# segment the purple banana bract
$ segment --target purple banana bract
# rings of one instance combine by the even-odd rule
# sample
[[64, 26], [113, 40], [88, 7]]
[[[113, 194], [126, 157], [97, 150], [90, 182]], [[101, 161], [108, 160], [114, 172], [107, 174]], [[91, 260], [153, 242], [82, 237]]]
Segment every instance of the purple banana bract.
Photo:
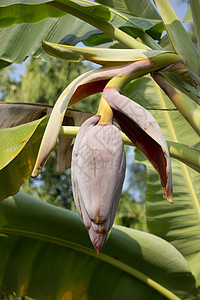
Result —
[[72, 163], [71, 168], [74, 199], [78, 212], [84, 224], [88, 231], [91, 240], [98, 253], [102, 248], [106, 233], [109, 231], [113, 224], [119, 201], [124, 180], [126, 163], [125, 158], [124, 146], [121, 133], [118, 128], [111, 124], [102, 125], [98, 124], [101, 116], [95, 115], [83, 123], [77, 135], [74, 146], [72, 157]]
[[161, 130], [159, 125], [152, 115], [143, 107], [132, 100], [120, 94], [119, 90], [113, 87], [106, 87], [103, 92], [103, 97], [113, 109], [114, 118], [116, 119], [122, 130], [129, 138], [138, 149], [144, 154], [154, 167], [157, 171], [160, 177], [161, 182], [163, 189], [163, 197], [168, 199], [169, 203], [173, 203], [172, 180], [171, 162], [167, 144]]

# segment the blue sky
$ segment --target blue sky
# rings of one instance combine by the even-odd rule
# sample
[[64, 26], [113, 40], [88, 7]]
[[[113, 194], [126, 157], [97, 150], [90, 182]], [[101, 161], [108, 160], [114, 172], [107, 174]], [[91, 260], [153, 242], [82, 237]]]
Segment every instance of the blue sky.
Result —
[[188, 4], [185, 2], [180, 1], [182, 0], [169, 0], [169, 2], [170, 2], [172, 6], [179, 18], [181, 20], [183, 19], [187, 10]]

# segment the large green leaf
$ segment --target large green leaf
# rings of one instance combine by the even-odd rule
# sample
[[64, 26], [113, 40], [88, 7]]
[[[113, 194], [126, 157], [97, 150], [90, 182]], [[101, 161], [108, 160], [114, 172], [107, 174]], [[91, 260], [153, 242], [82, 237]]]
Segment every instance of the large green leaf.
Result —
[[1, 1], [0, 6], [0, 23], [2, 28], [22, 23], [35, 23], [39, 22], [48, 18], [57, 18], [65, 15], [66, 13], [58, 9], [52, 7], [45, 4], [33, 5], [27, 3], [21, 4], [17, 3], [19, 4], [3, 7], [2, 8], [3, 5]]
[[[83, 40], [87, 39], [96, 27], [105, 32], [113, 38], [121, 40], [121, 39], [136, 48], [148, 48], [142, 44], [138, 42], [125, 33], [119, 30], [108, 22], [110, 15], [109, 9], [101, 5], [97, 5], [92, 2], [86, 3], [83, 1], [62, 1], [52, 2], [45, 4], [47, 1], [41, 1], [20, 1], [23, 3], [19, 5], [19, 1], [9, 1], [6, 7], [0, 7], [0, 11], [2, 16], [2, 26], [13, 24], [18, 24], [5, 28], [1, 28], [0, 33], [1, 38], [0, 51], [0, 55], [1, 59], [10, 62], [22, 63], [25, 58], [30, 55], [35, 57], [47, 59], [48, 58], [41, 47], [41, 41], [43, 40], [55, 42], [58, 42], [65, 37], [65, 42], [70, 45], [74, 45]], [[69, 12], [75, 15], [79, 18], [83, 18], [84, 21], [70, 15], [64, 15]], [[40, 22], [33, 24], [19, 24], [21, 22]], [[5, 1], [1, 2], [1, 6], [5, 6], [6, 5]], [[58, 17], [60, 15], [64, 16], [57, 18], [49, 18], [52, 17]], [[58, 7], [49, 6], [49, 4], [55, 5]], [[33, 3], [41, 3], [34, 6]]]
[[[174, 193], [174, 204], [170, 205], [163, 199], [162, 192], [158, 177], [152, 168], [146, 161], [142, 160], [145, 164], [148, 164], [148, 175], [146, 196], [147, 216], [149, 231], [162, 237], [171, 243], [182, 253], [189, 263], [191, 268], [197, 279], [199, 286], [200, 282], [200, 269], [199, 265], [200, 257], [200, 205], [199, 201], [200, 197], [200, 174], [196, 172], [189, 167], [176, 160], [172, 160], [172, 177]], [[130, 97], [145, 107], [148, 107], [158, 122], [166, 139], [173, 142], [178, 142], [187, 145], [193, 146], [199, 149], [199, 137], [195, 132], [183, 118], [178, 111], [162, 111], [154, 109], [172, 109], [174, 107], [168, 98], [159, 88], [151, 78], [143, 78], [137, 80], [126, 88], [125, 93]]]
[[[64, 16], [66, 12], [46, 4], [47, 1], [39, 1], [20, 1], [17, 5], [15, 1], [0, 2], [0, 21], [1, 27], [6, 27], [22, 23], [35, 23], [44, 20], [48, 18], [56, 18]], [[142, 31], [147, 30], [149, 34], [154, 36], [158, 40], [164, 28], [160, 23], [163, 21], [158, 20], [136, 17], [130, 15], [123, 12], [110, 9], [112, 13], [116, 16], [112, 18], [111, 23], [115, 26], [119, 28], [128, 24], [141, 29]], [[82, 4], [85, 6], [81, 8], [86, 10], [91, 14], [95, 13], [99, 17], [103, 18], [104, 20], [109, 21], [110, 19], [110, 12], [108, 7], [100, 5], [97, 3], [92, 2], [82, 0], [84, 1], [71, 1], [74, 3]]]
[[[34, 23], [39, 22], [47, 18], [55, 18], [60, 17], [66, 14], [66, 12], [59, 9], [55, 7], [50, 6], [46, 3], [55, 2], [51, 0], [38, 0], [32, 1], [28, 0], [14, 1], [1, 1], [0, 6], [0, 21], [1, 27], [6, 27], [17, 24], [24, 23]], [[65, 0], [65, 3], [68, 3], [70, 7], [74, 7], [79, 9], [90, 14], [95, 15], [104, 20], [109, 21], [111, 16], [109, 10], [106, 6], [100, 5], [96, 5], [92, 2], [87, 2], [79, 0], [78, 1], [74, 0]]]
[[25, 194], [20, 193], [5, 200], [0, 205], [0, 253], [1, 257], [0, 280], [0, 290], [19, 295], [28, 295], [40, 300], [45, 299], [122, 299], [125, 294], [126, 299], [197, 299], [197, 292], [195, 286], [195, 282], [186, 262], [182, 256], [175, 248], [165, 241], [157, 237], [147, 233], [118, 226], [114, 227], [101, 253], [97, 255], [90, 242], [86, 231], [79, 217], [74, 213], [48, 204]]
[[[59, 9], [50, 6], [45, 3], [50, 1], [44, 1], [37, 0], [33, 1], [1, 1], [0, 8], [0, 14], [2, 17], [0, 27], [8, 26], [12, 24], [17, 24], [17, 25], [6, 28], [2, 28], [0, 31], [1, 40], [0, 51], [0, 57], [4, 60], [10, 62], [22, 63], [27, 56], [31, 56], [48, 59], [48, 57], [41, 48], [41, 41], [44, 40], [58, 42], [65, 36], [68, 44], [74, 45], [84, 39], [86, 39], [95, 28], [81, 20], [74, 17]], [[91, 3], [84, 6], [78, 5], [81, 9], [89, 14], [97, 14], [101, 20], [108, 20], [110, 17], [109, 9], [101, 5], [95, 6]], [[40, 22], [35, 24], [18, 24], [20, 23], [34, 23], [36, 22]], [[32, 5], [38, 3], [38, 5]], [[71, 26], [73, 23], [73, 29]]]
[[[164, 29], [164, 25], [160, 19], [149, 19], [142, 17], [136, 17], [116, 9], [109, 7], [110, 11], [112, 14], [112, 18], [109, 22], [116, 27], [121, 29], [129, 34], [135, 38], [139, 37], [143, 42], [145, 44], [153, 49], [160, 49], [158, 46], [155, 48], [156, 42], [150, 38], [152, 37], [157, 40], [159, 39]], [[90, 46], [98, 45], [103, 43], [112, 42], [112, 38], [105, 34], [104, 34], [98, 30], [90, 37], [84, 43]], [[63, 38], [62, 43], [68, 43]], [[125, 45], [121, 45], [121, 47], [123, 46]]]
[[198, 78], [200, 70], [199, 69], [199, 64], [197, 63], [199, 58], [198, 52], [185, 29], [171, 6], [168, 0], [163, 1], [159, 0], [154, 0], [155, 3], [160, 13], [167, 32], [170, 40], [173, 47], [184, 62], [186, 64], [193, 75], [194, 76]]
[[[43, 50], [41, 46], [41, 41], [44, 40], [55, 42], [59, 42], [62, 38], [67, 36], [67, 43], [71, 45], [75, 45], [83, 39], [86, 39], [95, 28], [81, 20], [77, 19], [77, 18], [70, 15], [67, 15], [60, 18], [53, 18], [45, 20], [39, 23], [33, 24], [20, 24], [6, 28], [0, 29], [0, 42], [0, 57], [4, 60], [17, 63], [22, 63], [27, 56], [33, 56], [42, 59], [48, 60], [48, 56]], [[72, 29], [71, 24], [74, 24]]]
[[22, 183], [30, 177], [34, 164], [36, 160], [37, 154], [41, 140], [46, 124], [48, 120], [48, 116], [43, 119], [40, 119], [36, 121], [23, 125], [17, 127], [13, 127], [8, 129], [1, 129], [0, 132], [1, 137], [0, 140], [1, 163], [0, 178], [0, 201], [4, 199], [10, 195], [17, 193]]
[[[71, 14], [76, 17], [103, 31], [103, 32], [107, 34], [113, 39], [119, 40], [122, 44], [126, 45], [131, 48], [147, 48], [146, 46], [132, 38], [127, 34], [114, 26], [109, 22], [111, 18], [111, 14], [109, 8], [105, 6], [95, 3], [91, 1], [81, 0], [58, 0], [56, 1], [44, 1], [44, 3], [39, 9], [37, 4], [36, 7], [36, 12], [31, 9], [31, 5], [18, 4], [13, 4], [13, 6], [2, 7], [2, 14], [6, 16], [3, 20], [3, 26], [12, 24], [12, 22], [17, 24], [27, 20], [29, 14], [36, 13], [31, 18], [34, 22], [38, 22], [40, 19], [42, 20], [50, 16], [54, 16], [54, 10], [49, 11], [49, 9], [46, 9], [45, 6], [50, 6], [56, 9], [55, 16], [59, 16], [59, 12], [57, 9], [63, 12]], [[19, 5], [20, 5], [20, 10], [16, 11]], [[42, 11], [44, 6], [44, 12], [40, 12], [41, 9]], [[12, 19], [13, 16], [14, 22]]]
[[[0, 139], [0, 151], [1, 155], [0, 166], [0, 201], [11, 195], [17, 193], [22, 183], [30, 177], [35, 162], [39, 147], [46, 125], [48, 121], [48, 117], [41, 118], [42, 116], [50, 114], [52, 108], [50, 105], [38, 104], [28, 104], [24, 103], [22, 104], [2, 103], [0, 106], [0, 129]], [[72, 137], [68, 139], [60, 137], [58, 147], [57, 170], [60, 171], [64, 171], [66, 167], [70, 167], [71, 159], [71, 148], [73, 145], [73, 141]], [[80, 126], [85, 120], [91, 116], [91, 114], [70, 109], [65, 114], [63, 122], [63, 125], [76, 125]]]
[[42, 123], [43, 119], [40, 119], [26, 124], [15, 127], [3, 129], [0, 130], [0, 145], [1, 153], [0, 170], [1, 170], [15, 158], [22, 150], [28, 142], [31, 137], [40, 125], [45, 125], [43, 124]]

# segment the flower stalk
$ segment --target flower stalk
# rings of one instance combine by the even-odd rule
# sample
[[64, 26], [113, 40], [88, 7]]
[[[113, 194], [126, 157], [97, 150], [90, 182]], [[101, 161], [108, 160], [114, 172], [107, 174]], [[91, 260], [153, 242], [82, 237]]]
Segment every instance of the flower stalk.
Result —
[[113, 114], [112, 110], [110, 106], [107, 102], [103, 97], [103, 95], [100, 100], [99, 106], [98, 108], [97, 115], [100, 115], [101, 117], [100, 121], [97, 123], [101, 125], [112, 124], [113, 122]]

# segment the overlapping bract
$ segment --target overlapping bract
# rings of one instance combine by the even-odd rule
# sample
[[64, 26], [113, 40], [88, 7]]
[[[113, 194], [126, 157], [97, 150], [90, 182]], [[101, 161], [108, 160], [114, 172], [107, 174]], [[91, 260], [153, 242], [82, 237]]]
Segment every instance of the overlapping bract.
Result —
[[148, 159], [152, 164], [157, 171], [160, 177], [161, 182], [163, 189], [163, 194], [164, 198], [167, 198], [169, 202], [173, 203], [172, 180], [171, 162], [167, 144], [160, 128], [157, 122], [149, 112], [145, 108], [126, 97], [120, 94], [119, 90], [115, 88], [109, 87], [104, 89], [103, 94], [104, 99], [109, 103], [113, 110], [115, 118], [121, 127], [122, 131], [126, 134], [133, 143]]
[[[101, 116], [96, 115], [85, 121], [81, 127], [77, 135], [72, 156], [72, 181], [75, 204], [84, 224], [88, 231], [91, 240], [98, 253], [102, 248], [106, 233], [110, 230], [114, 221], [125, 175], [125, 157], [122, 137], [120, 132], [113, 124], [103, 124], [99, 123]], [[135, 102], [120, 94], [118, 89], [111, 87], [106, 87], [103, 92], [103, 99], [107, 101], [112, 108], [115, 117], [122, 129], [132, 141], [135, 146], [147, 157], [159, 174], [163, 190], [163, 196], [173, 203], [171, 164], [168, 150], [166, 142], [158, 124], [151, 114], [144, 108]]]
[[119, 130], [112, 124], [104, 125], [97, 124], [101, 117], [96, 115], [84, 122], [79, 131], [75, 142], [72, 157], [72, 163], [71, 168], [74, 199], [77, 209], [89, 233], [90, 238], [98, 253], [102, 248], [106, 233], [109, 231], [113, 224], [119, 201], [123, 184], [125, 173], [125, 156], [122, 136]]

